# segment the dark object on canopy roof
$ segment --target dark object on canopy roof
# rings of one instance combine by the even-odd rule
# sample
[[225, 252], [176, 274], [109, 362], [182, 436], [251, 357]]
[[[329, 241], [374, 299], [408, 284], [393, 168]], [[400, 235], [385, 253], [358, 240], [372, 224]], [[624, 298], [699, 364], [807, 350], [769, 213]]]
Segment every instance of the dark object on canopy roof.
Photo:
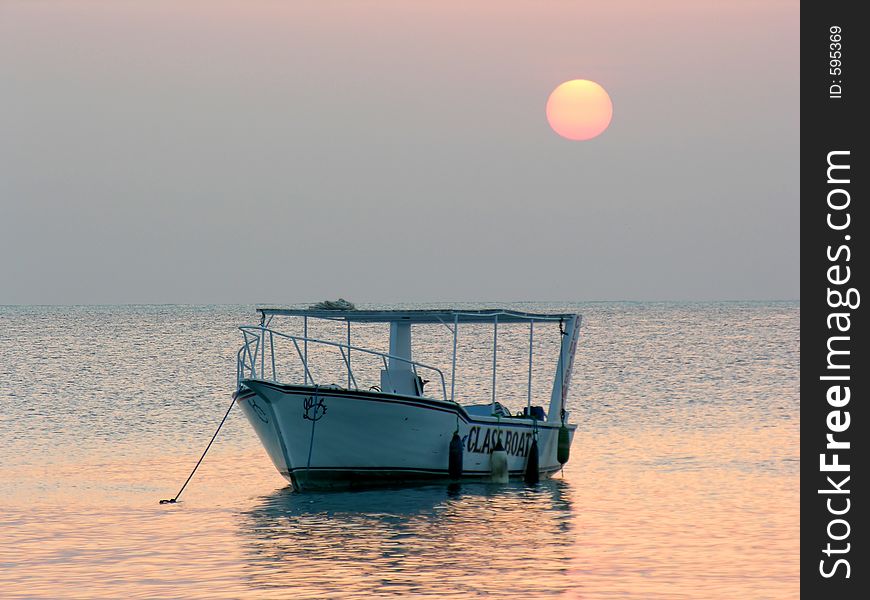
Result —
[[357, 310], [354, 304], [342, 298], [335, 301], [325, 300], [309, 306], [309, 310], [340, 310], [342, 311]]

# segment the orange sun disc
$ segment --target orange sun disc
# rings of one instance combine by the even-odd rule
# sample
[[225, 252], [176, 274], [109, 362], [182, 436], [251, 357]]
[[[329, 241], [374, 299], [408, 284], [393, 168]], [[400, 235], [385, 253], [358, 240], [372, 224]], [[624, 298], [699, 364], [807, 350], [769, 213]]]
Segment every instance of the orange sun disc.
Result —
[[613, 109], [611, 98], [601, 85], [592, 81], [579, 79], [567, 81], [561, 84], [550, 94], [546, 107], [546, 115], [551, 128], [559, 135], [570, 140], [581, 141], [595, 138], [607, 129], [611, 121]]

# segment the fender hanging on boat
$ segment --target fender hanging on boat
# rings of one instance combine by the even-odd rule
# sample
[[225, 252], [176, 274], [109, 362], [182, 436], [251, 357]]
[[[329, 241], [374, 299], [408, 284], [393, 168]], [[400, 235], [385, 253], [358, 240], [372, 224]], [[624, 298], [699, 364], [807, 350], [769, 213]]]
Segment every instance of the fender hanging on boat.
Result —
[[463, 445], [457, 431], [455, 431], [450, 442], [449, 449], [449, 457], [448, 472], [451, 479], [458, 479], [461, 477], [463, 470]]
[[528, 454], [524, 478], [526, 484], [535, 484], [539, 482], [539, 463], [538, 444], [536, 439], [533, 439]]
[[570, 455], [570, 433], [568, 428], [563, 423], [558, 432], [557, 457], [558, 462], [562, 465], [568, 462]]
[[490, 457], [491, 463], [491, 481], [499, 483], [507, 483], [509, 479], [508, 456], [499, 436], [494, 448], [491, 453]]

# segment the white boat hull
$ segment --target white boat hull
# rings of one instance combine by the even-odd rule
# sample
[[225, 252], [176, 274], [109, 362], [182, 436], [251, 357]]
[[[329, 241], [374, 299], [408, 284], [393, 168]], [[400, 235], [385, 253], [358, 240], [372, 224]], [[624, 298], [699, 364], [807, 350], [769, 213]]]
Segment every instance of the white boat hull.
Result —
[[[499, 438], [507, 452], [509, 476], [522, 478], [532, 440], [537, 437], [539, 453], [539, 474], [546, 477], [562, 468], [557, 460], [558, 424], [513, 417], [505, 418], [471, 416], [458, 404], [427, 398], [323, 387], [282, 384], [259, 380], [244, 380], [236, 399], [278, 470], [298, 490], [408, 482], [448, 478], [449, 446], [454, 432], [458, 431], [463, 447], [463, 478], [489, 478], [491, 471], [491, 450]], [[576, 426], [569, 425], [569, 435], [572, 439]]]

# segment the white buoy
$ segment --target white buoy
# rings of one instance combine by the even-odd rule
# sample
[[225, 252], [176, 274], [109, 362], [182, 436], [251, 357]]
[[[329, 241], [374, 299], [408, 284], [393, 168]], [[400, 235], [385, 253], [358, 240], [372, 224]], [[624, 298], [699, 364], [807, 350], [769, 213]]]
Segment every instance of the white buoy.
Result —
[[493, 482], [502, 483], [507, 483], [509, 479], [508, 464], [508, 459], [507, 454], [500, 440], [499, 440], [491, 453], [491, 478]]

